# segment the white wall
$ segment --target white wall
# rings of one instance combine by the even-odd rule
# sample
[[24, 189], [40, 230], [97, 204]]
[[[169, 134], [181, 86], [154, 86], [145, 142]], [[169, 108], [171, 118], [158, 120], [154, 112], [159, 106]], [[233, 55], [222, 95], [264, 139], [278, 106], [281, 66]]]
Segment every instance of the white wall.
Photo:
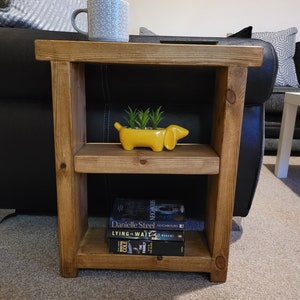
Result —
[[299, 31], [297, 35], [297, 40], [300, 40], [300, 0], [247, 0], [180, 0], [127, 0], [130, 4], [130, 26], [129, 30], [131, 34], [139, 34], [139, 27], [146, 27], [160, 35], [209, 36], [226, 36], [227, 33], [236, 32], [245, 27], [251, 25], [253, 26], [253, 32], [260, 31], [275, 31], [285, 29], [291, 27], [297, 27]]

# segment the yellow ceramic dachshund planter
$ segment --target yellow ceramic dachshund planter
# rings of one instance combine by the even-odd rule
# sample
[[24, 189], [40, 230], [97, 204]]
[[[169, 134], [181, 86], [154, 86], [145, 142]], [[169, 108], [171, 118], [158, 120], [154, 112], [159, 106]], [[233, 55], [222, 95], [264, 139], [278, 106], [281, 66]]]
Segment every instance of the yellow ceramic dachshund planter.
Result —
[[122, 146], [125, 150], [131, 150], [137, 147], [148, 147], [157, 152], [162, 151], [164, 147], [169, 150], [173, 150], [176, 145], [178, 140], [183, 138], [190, 134], [188, 130], [180, 126], [176, 125], [170, 125], [166, 128], [156, 129], [135, 129], [124, 127], [120, 123], [116, 122], [114, 126], [119, 132], [120, 141]]

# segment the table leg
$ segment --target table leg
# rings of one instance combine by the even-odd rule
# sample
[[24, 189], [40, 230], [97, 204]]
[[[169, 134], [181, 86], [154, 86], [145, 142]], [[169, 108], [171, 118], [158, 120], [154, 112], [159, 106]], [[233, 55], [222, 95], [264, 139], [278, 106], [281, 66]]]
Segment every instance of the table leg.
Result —
[[293, 136], [298, 105], [285, 102], [284, 105], [282, 121], [278, 146], [278, 151], [276, 160], [275, 171], [275, 175], [279, 178], [285, 178], [287, 177], [289, 161], [291, 151]]

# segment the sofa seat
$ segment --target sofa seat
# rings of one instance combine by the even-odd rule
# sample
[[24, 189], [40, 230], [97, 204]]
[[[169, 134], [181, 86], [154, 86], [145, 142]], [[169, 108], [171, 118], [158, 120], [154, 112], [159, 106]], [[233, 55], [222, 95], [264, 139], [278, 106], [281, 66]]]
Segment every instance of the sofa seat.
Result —
[[[284, 103], [284, 97], [286, 92], [300, 92], [300, 87], [280, 86], [275, 85], [272, 93], [270, 97], [265, 104], [265, 155], [277, 155], [278, 144]], [[291, 153], [293, 155], [300, 156], [300, 108], [298, 110], [295, 127]], [[297, 78], [300, 83], [300, 42], [296, 42], [295, 49], [294, 60]]]
[[[300, 93], [300, 88], [288, 87], [275, 87], [269, 100], [265, 104], [265, 155], [276, 155], [278, 147], [278, 143], [280, 132], [284, 102], [284, 97], [286, 92], [296, 92]], [[292, 155], [296, 156], [300, 155], [300, 108], [298, 108], [293, 140], [292, 145]]]

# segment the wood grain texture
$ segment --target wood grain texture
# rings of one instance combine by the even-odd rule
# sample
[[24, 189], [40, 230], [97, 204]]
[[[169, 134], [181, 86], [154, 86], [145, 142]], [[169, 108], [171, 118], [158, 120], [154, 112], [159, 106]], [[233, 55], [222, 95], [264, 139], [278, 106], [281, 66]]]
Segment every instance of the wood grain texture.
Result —
[[212, 262], [210, 254], [207, 247], [206, 241], [202, 232], [186, 232], [186, 245], [185, 256], [164, 256], [138, 255], [112, 254], [108, 252], [108, 242], [105, 237], [105, 228], [89, 228], [82, 242], [77, 254], [77, 267], [80, 268], [118, 269], [137, 270], [177, 271], [210, 272]]
[[53, 98], [54, 133], [55, 143], [56, 178], [57, 194], [58, 216], [58, 229], [60, 244], [60, 260], [61, 274], [66, 277], [71, 277], [75, 276], [77, 272], [75, 260], [78, 247], [81, 239], [87, 227], [87, 201], [86, 174], [75, 173], [74, 168], [74, 155], [77, 151], [85, 142], [85, 95], [84, 66], [80, 64], [74, 64], [66, 62], [51, 62], [52, 74]]
[[213, 120], [212, 141], [212, 146], [220, 157], [220, 171], [218, 175], [209, 176], [209, 188], [208, 211], [206, 215], [207, 233], [208, 243], [215, 263], [212, 268], [211, 277], [212, 281], [225, 281], [227, 272], [230, 238], [231, 226], [235, 195], [236, 179], [240, 145], [240, 141], [244, 102], [247, 73], [247, 68], [239, 67], [231, 67], [227, 68], [220, 68], [217, 77], [217, 88], [215, 106], [215, 111]]
[[156, 174], [217, 174], [219, 171], [219, 158], [210, 146], [206, 145], [184, 145], [178, 144], [175, 149], [171, 151], [165, 150], [161, 152], [153, 152], [152, 150], [143, 148], [129, 151], [124, 151], [119, 144], [107, 144], [86, 144], [75, 156], [75, 171], [85, 173], [107, 173]]
[[212, 45], [191, 45], [169, 44], [135, 43], [113, 43], [82, 41], [59, 41], [35, 40], [36, 54], [38, 60], [64, 61], [71, 62], [87, 62], [121, 64], [139, 64], [189, 66], [229, 66], [233, 65], [248, 66], [259, 66], [262, 62], [262, 54], [263, 48], [255, 46], [243, 46], [221, 45], [216, 46]]

